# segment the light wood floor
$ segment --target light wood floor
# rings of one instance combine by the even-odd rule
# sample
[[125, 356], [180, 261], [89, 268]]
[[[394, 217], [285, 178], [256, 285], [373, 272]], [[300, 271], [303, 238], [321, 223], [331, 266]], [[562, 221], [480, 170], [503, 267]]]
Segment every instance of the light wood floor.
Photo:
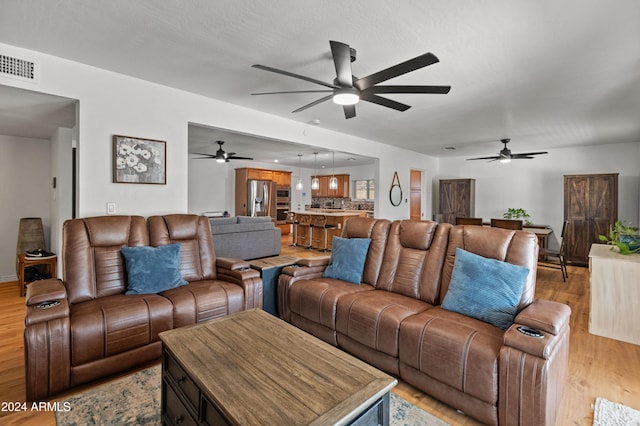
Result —
[[[553, 300], [567, 304], [572, 308], [569, 371], [568, 381], [560, 407], [557, 425], [592, 425], [593, 407], [596, 397], [602, 397], [640, 409], [640, 346], [588, 334], [589, 298], [589, 277], [587, 268], [568, 267], [570, 276], [567, 283], [563, 283], [560, 272], [556, 270], [539, 268], [536, 297]], [[24, 298], [19, 297], [17, 283], [0, 283], [0, 402], [23, 401], [25, 396], [23, 348]], [[393, 392], [453, 425], [475, 425], [479, 424], [401, 381]], [[0, 412], [0, 424], [11, 425], [31, 424], [41, 426], [56, 425], [52, 412], [29, 412], [15, 414]], [[302, 258], [327, 255], [313, 251], [289, 248], [290, 237], [284, 236], [282, 254], [292, 254]]]

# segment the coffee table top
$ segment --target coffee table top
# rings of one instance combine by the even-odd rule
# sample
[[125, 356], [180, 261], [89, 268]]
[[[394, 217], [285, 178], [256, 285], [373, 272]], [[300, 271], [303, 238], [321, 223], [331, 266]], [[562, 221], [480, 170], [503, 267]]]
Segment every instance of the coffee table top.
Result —
[[159, 333], [166, 348], [198, 384], [200, 388], [233, 423], [245, 425], [279, 424], [284, 425], [319, 424], [344, 424], [353, 419], [356, 415], [398, 384], [396, 379], [275, 317], [257, 308], [199, 324]]

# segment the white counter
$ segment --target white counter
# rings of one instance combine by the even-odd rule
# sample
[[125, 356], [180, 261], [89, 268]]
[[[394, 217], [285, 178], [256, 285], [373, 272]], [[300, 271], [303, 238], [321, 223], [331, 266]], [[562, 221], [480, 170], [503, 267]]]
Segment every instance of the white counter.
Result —
[[598, 335], [640, 345], [640, 254], [624, 255], [611, 251], [611, 245], [593, 244], [590, 250], [589, 257], [590, 282], [591, 286], [591, 304], [589, 322], [589, 332]]

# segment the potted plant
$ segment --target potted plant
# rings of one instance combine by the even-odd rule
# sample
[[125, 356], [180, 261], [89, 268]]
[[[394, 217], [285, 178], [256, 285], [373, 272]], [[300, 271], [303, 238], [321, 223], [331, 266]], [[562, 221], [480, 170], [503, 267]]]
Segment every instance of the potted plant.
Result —
[[507, 219], [516, 220], [523, 220], [526, 225], [531, 224], [530, 217], [526, 210], [519, 208], [508, 208], [506, 212], [503, 214], [503, 218]]
[[599, 240], [613, 246], [611, 249], [617, 251], [621, 254], [626, 255], [636, 253], [640, 253], [640, 235], [638, 235], [639, 228], [624, 225], [621, 221], [617, 220], [610, 228], [609, 235], [599, 235]]

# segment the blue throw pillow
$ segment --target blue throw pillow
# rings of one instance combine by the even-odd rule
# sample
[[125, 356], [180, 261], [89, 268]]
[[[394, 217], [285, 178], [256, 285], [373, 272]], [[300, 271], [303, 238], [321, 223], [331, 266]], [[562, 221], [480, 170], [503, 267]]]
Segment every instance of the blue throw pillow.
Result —
[[172, 244], [156, 247], [145, 246], [137, 247], [122, 247], [121, 251], [125, 259], [128, 279], [128, 286], [126, 294], [142, 294], [157, 293], [187, 284], [187, 282], [182, 278], [180, 268], [180, 244]]
[[323, 277], [338, 279], [356, 284], [360, 284], [362, 280], [364, 265], [371, 240], [370, 238], [349, 238], [333, 237], [332, 242], [332, 252], [330, 262], [323, 273]]
[[488, 323], [505, 330], [510, 327], [513, 323], [529, 270], [525, 267], [483, 257], [457, 248], [452, 275], [448, 290], [442, 304], [443, 309], [459, 313]]

